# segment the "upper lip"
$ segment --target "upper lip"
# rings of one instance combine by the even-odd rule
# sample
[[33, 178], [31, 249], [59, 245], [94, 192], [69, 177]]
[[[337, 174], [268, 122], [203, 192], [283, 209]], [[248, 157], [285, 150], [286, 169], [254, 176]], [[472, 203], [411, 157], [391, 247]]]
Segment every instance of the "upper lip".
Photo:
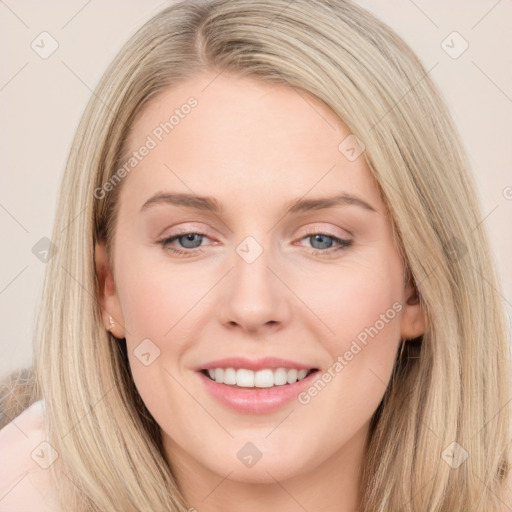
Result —
[[288, 360], [276, 357], [267, 357], [256, 359], [251, 359], [240, 357], [230, 357], [207, 362], [195, 368], [198, 371], [219, 368], [249, 369], [255, 371], [263, 369], [275, 369], [279, 368], [296, 369], [305, 369], [307, 370], [317, 368], [316, 366], [309, 364], [304, 364], [296, 361]]

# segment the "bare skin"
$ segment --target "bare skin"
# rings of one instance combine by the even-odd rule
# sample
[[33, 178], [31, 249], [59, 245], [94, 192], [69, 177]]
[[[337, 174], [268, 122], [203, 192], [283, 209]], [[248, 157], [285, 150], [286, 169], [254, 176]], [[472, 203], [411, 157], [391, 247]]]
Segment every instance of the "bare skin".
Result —
[[[299, 90], [221, 75], [203, 75], [155, 97], [134, 123], [127, 143], [131, 153], [141, 147], [155, 128], [193, 95], [199, 103], [164, 137], [123, 181], [114, 250], [115, 274], [108, 266], [103, 243], [96, 247], [96, 265], [102, 288], [101, 302], [106, 327], [111, 313], [115, 320], [114, 335], [126, 339], [133, 377], [140, 395], [162, 429], [166, 457], [190, 505], [201, 512], [262, 511], [296, 512], [305, 510], [347, 512], [357, 510], [359, 501], [358, 480], [369, 422], [386, 389], [400, 339], [411, 339], [425, 332], [425, 319], [410, 283], [404, 283], [403, 267], [381, 196], [363, 155], [351, 162], [337, 147], [351, 132], [323, 103]], [[383, 316], [384, 324], [315, 397], [305, 405], [296, 400], [269, 414], [245, 414], [227, 408], [207, 393], [194, 368], [211, 360], [231, 356], [261, 357], [269, 355], [306, 363], [325, 372], [350, 349], [357, 336]], [[140, 211], [150, 196], [162, 191], [215, 197], [224, 209], [220, 213], [159, 203]], [[303, 212], [285, 212], [289, 201], [343, 194], [359, 197], [375, 211], [354, 203]], [[235, 249], [250, 235], [264, 251], [249, 264]], [[147, 366], [136, 357], [136, 349], [145, 338], [160, 350], [159, 356]], [[263, 454], [256, 464], [248, 468], [236, 454], [249, 441]], [[165, 248], [158, 241], [177, 235], [178, 229], [203, 235], [195, 246], [182, 234]], [[352, 242], [343, 248], [330, 236]], [[182, 256], [171, 252], [171, 247], [188, 253]]]

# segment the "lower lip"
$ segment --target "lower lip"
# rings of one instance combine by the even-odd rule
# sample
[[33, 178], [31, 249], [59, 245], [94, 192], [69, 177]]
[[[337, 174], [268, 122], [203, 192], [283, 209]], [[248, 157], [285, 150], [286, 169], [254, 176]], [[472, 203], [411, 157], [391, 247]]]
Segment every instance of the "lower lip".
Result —
[[288, 384], [266, 388], [236, 388], [229, 385], [222, 384], [212, 380], [201, 372], [197, 372], [209, 393], [222, 404], [238, 412], [254, 414], [261, 414], [270, 413], [279, 409], [295, 399], [296, 399], [298, 394], [311, 385], [315, 379], [321, 372], [317, 371], [310, 374], [303, 379], [292, 384]]

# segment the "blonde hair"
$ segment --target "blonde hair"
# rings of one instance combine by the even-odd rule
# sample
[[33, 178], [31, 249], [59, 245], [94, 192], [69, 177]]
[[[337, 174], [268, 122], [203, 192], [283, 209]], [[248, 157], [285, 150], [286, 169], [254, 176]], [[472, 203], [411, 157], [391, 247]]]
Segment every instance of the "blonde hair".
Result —
[[[97, 200], [94, 193], [122, 166], [123, 145], [136, 115], [156, 94], [206, 70], [299, 88], [326, 103], [364, 144], [366, 158], [386, 204], [408, 277], [414, 281], [428, 323], [422, 338], [405, 341], [398, 353], [392, 379], [372, 420], [362, 478], [362, 512], [498, 511], [509, 466], [511, 374], [505, 316], [500, 289], [467, 159], [443, 98], [415, 54], [391, 29], [356, 4], [341, 0], [212, 0], [208, 2], [186, 1], [172, 4], [147, 22], [124, 46], [102, 78], [83, 115], [73, 143], [62, 184], [52, 239], [58, 249], [47, 267], [36, 333], [35, 375], [37, 394], [46, 400], [49, 441], [59, 454], [58, 465], [69, 478], [56, 477], [67, 510], [182, 511], [188, 507], [163, 456], [159, 427], [148, 412], [131, 379], [124, 342], [111, 337], [102, 322], [94, 258], [94, 244], [103, 238], [111, 255], [120, 184]], [[470, 456], [455, 470], [442, 457], [454, 441]]]

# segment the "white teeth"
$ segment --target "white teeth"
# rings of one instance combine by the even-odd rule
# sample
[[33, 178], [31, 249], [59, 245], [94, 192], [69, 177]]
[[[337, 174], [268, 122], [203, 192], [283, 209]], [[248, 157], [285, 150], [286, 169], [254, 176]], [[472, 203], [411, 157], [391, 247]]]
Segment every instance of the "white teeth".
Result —
[[290, 369], [292, 370], [288, 370], [287, 376], [287, 380], [288, 384], [291, 384], [297, 381], [298, 374], [298, 370], [294, 369]]
[[249, 387], [266, 388], [288, 384], [292, 384], [305, 378], [311, 371], [304, 369], [299, 370], [282, 368], [274, 369], [265, 369], [254, 371], [247, 369], [222, 368], [208, 369], [209, 377], [219, 383], [230, 385], [237, 385], [240, 387]]
[[230, 385], [236, 385], [237, 383], [237, 375], [236, 371], [232, 368], [226, 368], [224, 372], [224, 383]]
[[298, 373], [297, 379], [300, 380], [301, 380], [307, 376], [308, 370], [302, 369], [303, 370], [299, 370]]
[[216, 368], [215, 371], [215, 378], [216, 382], [222, 383], [224, 380], [224, 369], [222, 368]]
[[238, 369], [236, 372], [236, 381], [238, 386], [243, 387], [254, 387], [255, 375], [253, 371], [245, 369]]
[[254, 383], [255, 387], [272, 387], [274, 384], [274, 375], [273, 370], [269, 369], [264, 369], [254, 373]]
[[288, 373], [286, 369], [282, 368], [278, 368], [278, 369], [274, 371], [274, 384], [277, 385], [282, 385], [287, 384], [287, 375]]

